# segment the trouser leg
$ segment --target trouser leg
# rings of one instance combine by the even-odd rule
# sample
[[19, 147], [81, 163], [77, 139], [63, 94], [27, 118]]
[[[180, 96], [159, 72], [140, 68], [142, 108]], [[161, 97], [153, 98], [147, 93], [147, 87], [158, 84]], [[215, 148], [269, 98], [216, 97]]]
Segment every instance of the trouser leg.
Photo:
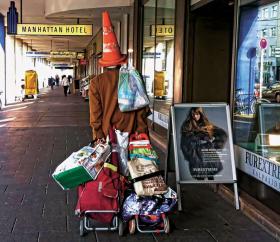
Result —
[[67, 96], [68, 86], [64, 86], [63, 89], [64, 87], [64, 95]]

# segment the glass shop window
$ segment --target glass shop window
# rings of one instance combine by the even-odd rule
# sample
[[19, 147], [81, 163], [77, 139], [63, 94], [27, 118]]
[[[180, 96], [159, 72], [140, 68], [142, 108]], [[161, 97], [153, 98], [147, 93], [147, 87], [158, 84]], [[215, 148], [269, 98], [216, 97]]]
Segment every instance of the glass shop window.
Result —
[[[279, 31], [280, 23], [276, 17], [278, 14], [278, 1], [272, 4], [262, 5], [251, 4], [243, 5], [240, 9], [240, 23], [238, 37], [238, 44], [236, 74], [234, 98], [233, 114], [234, 140], [237, 145], [261, 155], [267, 158], [280, 162], [280, 43], [279, 38], [275, 38]], [[269, 9], [272, 9], [270, 19], [268, 15]], [[270, 28], [270, 35], [266, 32]], [[258, 33], [262, 32], [262, 37]], [[261, 15], [263, 19], [258, 18]]]
[[143, 26], [143, 36], [142, 59], [142, 74], [144, 78], [147, 92], [151, 102], [151, 108], [153, 112], [152, 118], [152, 122], [157, 124], [167, 129], [169, 110], [172, 103], [173, 95], [173, 81], [174, 59], [174, 41], [175, 19], [175, 0], [143, 0], [144, 17]]

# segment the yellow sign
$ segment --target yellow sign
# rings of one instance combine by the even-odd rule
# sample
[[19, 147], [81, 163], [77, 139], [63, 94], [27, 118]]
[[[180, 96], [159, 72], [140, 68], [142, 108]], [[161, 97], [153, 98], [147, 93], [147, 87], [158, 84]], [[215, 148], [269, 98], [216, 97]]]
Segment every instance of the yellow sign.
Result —
[[26, 71], [25, 72], [25, 95], [34, 95], [38, 94], [39, 90], [38, 89], [38, 77], [36, 71], [30, 70]]
[[161, 97], [165, 95], [165, 72], [163, 71], [155, 71], [154, 82], [154, 94], [155, 96], [159, 96]]
[[155, 36], [155, 32], [156, 34], [156, 36], [174, 36], [174, 25], [151, 25], [151, 36]]
[[77, 54], [76, 52], [66, 51], [51, 51], [50, 54], [51, 57], [54, 58], [76, 58]]
[[83, 52], [78, 52], [77, 55], [77, 59], [84, 59], [85, 56]]
[[91, 36], [92, 34], [92, 25], [83, 25], [77, 24], [71, 25], [51, 24], [17, 24], [17, 34], [20, 35], [53, 35], [74, 36]]

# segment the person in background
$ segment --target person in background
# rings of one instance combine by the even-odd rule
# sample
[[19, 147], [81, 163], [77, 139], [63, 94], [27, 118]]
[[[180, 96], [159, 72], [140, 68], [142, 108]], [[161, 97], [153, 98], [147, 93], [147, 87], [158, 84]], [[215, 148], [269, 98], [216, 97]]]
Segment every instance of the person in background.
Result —
[[59, 86], [59, 79], [60, 79], [57, 73], [55, 76], [55, 80], [56, 86]]
[[53, 91], [54, 79], [52, 76], [49, 78], [48, 79], [48, 86], [50, 86]]
[[67, 77], [65, 76], [67, 75], [63, 75], [62, 78], [61, 85], [62, 85], [64, 89], [64, 94], [66, 98], [67, 96], [67, 94], [69, 86], [69, 82]]
[[69, 75], [68, 75], [67, 79], [68, 77], [69, 86], [68, 90], [68, 94], [72, 94], [71, 93], [70, 87], [72, 83], [72, 77], [73, 76]]
[[103, 12], [103, 53], [102, 57], [99, 61], [99, 65], [104, 68], [104, 73], [101, 74], [93, 78], [90, 83], [89, 92], [90, 116], [90, 124], [92, 128], [93, 136], [93, 142], [98, 143], [103, 142], [107, 136], [111, 126], [118, 130], [131, 133], [136, 132], [142, 133], [140, 132], [148, 133], [147, 120], [149, 108], [148, 106], [141, 109], [129, 112], [121, 112], [118, 103], [118, 87], [119, 69], [120, 65], [126, 63], [127, 59], [127, 56], [120, 53], [120, 48], [117, 41], [108, 12]]

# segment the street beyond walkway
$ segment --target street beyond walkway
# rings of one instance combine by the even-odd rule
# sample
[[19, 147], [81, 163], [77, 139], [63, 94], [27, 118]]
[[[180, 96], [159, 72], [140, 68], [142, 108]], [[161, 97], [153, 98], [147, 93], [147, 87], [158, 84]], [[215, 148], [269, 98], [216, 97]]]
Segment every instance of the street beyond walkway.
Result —
[[57, 165], [73, 152], [88, 144], [91, 139], [91, 131], [89, 127], [89, 117], [88, 104], [78, 95], [63, 96], [63, 91], [60, 86], [52, 91], [47, 89], [41, 94], [40, 98], [34, 101], [26, 101], [15, 106], [10, 106], [0, 113], [0, 242], [7, 242], [13, 241], [22, 242], [51, 242], [106, 241], [174, 241], [229, 241], [236, 242], [243, 241], [266, 242], [275, 241], [274, 239], [215, 193], [206, 186], [198, 185], [184, 185], [184, 213], [174, 212], [170, 217], [173, 222], [173, 230], [170, 235], [160, 234], [144, 234], [126, 235], [119, 238], [117, 232], [91, 232], [81, 239], [79, 235], [79, 220], [74, 214], [77, 197], [76, 190], [64, 191], [53, 181], [51, 175]]

